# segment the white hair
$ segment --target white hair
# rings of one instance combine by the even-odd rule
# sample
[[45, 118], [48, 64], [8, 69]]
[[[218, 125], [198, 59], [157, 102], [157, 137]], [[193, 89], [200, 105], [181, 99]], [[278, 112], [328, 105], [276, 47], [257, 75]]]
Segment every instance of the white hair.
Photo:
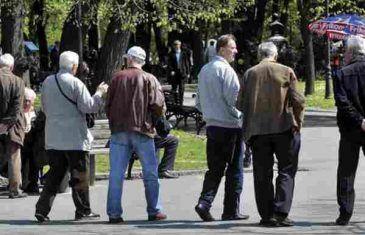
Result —
[[7, 53], [0, 56], [0, 65], [1, 67], [5, 66], [10, 68], [10, 67], [14, 66], [14, 57], [10, 54]]
[[357, 57], [364, 57], [365, 55], [365, 39], [357, 35], [350, 35], [346, 41], [346, 48], [345, 46], [346, 51], [351, 52], [352, 56], [353, 60], [354, 59]]
[[59, 68], [62, 69], [67, 70], [65, 71], [71, 72], [73, 65], [78, 65], [79, 63], [79, 57], [77, 53], [70, 51], [64, 51], [66, 52], [62, 52], [59, 59]]
[[135, 63], [136, 63], [143, 66], [145, 64], [145, 60], [143, 60], [134, 56], [130, 55], [127, 55], [128, 58]]
[[269, 58], [277, 55], [278, 54], [278, 50], [276, 46], [273, 42], [263, 42], [258, 46], [258, 50], [259, 58], [263, 59], [265, 58]]
[[34, 101], [36, 98], [36, 93], [31, 89], [27, 87], [26, 86], [24, 94], [25, 100], [29, 100]]

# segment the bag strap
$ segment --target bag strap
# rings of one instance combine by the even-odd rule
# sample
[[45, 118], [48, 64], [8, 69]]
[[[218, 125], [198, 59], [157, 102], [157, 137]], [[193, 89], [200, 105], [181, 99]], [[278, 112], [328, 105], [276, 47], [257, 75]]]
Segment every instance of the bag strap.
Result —
[[61, 88], [58, 80], [57, 74], [53, 75], [55, 76], [55, 79], [60, 92], [61, 92], [61, 93], [68, 101], [77, 106], [77, 103], [71, 99], [66, 95], [65, 94]]

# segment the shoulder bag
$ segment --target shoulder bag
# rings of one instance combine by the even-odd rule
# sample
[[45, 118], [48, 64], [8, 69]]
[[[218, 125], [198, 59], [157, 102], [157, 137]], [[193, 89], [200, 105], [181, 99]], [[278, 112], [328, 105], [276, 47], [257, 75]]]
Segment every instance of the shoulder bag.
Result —
[[[87, 127], [90, 128], [94, 127], [95, 123], [95, 118], [94, 114], [91, 114], [87, 113], [86, 116]], [[77, 107], [77, 103], [71, 99], [67, 96], [65, 94], [61, 88], [58, 81], [57, 74], [55, 74], [55, 79], [58, 87], [61, 93], [66, 99]]]

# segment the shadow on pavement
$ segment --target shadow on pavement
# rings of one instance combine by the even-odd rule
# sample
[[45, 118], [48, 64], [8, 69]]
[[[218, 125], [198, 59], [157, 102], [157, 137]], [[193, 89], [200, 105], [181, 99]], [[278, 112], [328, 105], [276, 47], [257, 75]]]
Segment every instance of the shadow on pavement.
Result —
[[337, 125], [336, 117], [322, 116], [306, 116], [304, 120], [304, 127], [336, 127]]
[[56, 226], [63, 225], [76, 225], [74, 226], [81, 225], [99, 225], [104, 224], [102, 225], [109, 224], [108, 221], [98, 220], [79, 221], [71, 220], [57, 220], [41, 223], [37, 222], [35, 218], [34, 220], [0, 220], [0, 225], [5, 225], [3, 224], [12, 225], [27, 225], [46, 226], [51, 226], [58, 225]]
[[[317, 115], [306, 115], [304, 119], [304, 122], [303, 127], [336, 127], [337, 125], [336, 117], [335, 116]], [[182, 121], [176, 129], [186, 131], [192, 133], [196, 133], [196, 129], [194, 120], [193, 119], [189, 119], [188, 118], [187, 123], [186, 127]], [[200, 135], [204, 136], [205, 135], [206, 127], [203, 127], [200, 133]]]

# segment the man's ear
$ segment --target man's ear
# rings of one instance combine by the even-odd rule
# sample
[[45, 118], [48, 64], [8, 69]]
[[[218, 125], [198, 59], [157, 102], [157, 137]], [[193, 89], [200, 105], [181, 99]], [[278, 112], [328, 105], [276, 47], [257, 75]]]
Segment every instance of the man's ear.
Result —
[[73, 75], [76, 75], [78, 70], [78, 64], [73, 64], [73, 65], [72, 69]]

